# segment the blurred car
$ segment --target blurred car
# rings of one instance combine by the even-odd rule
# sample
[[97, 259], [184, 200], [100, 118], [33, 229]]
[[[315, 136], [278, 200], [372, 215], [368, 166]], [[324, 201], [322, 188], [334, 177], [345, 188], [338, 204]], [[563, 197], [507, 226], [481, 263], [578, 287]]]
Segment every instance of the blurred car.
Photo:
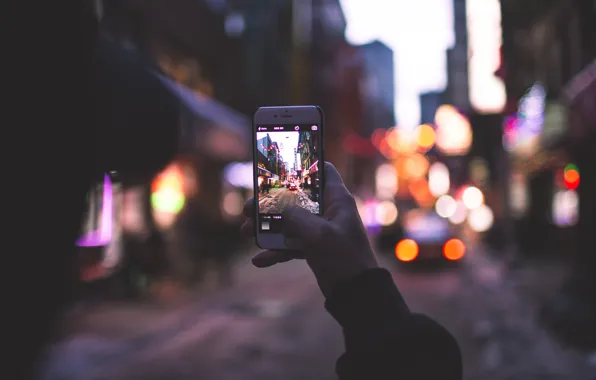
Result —
[[414, 209], [407, 212], [401, 221], [401, 228], [402, 236], [395, 246], [395, 257], [401, 262], [439, 261], [437, 260], [456, 262], [460, 260], [464, 257], [466, 250], [465, 244], [461, 240], [456, 237], [456, 233], [447, 219], [441, 217], [433, 210]]
[[297, 189], [297, 187], [295, 183], [291, 183], [288, 187], [289, 190], [292, 191], [296, 191]]

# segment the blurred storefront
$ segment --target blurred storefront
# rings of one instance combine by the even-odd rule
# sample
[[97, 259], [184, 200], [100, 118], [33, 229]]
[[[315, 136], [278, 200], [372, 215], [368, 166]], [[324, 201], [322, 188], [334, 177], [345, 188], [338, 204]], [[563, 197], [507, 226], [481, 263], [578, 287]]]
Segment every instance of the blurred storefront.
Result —
[[[234, 175], [229, 174], [230, 165], [250, 161], [250, 118], [223, 104], [222, 100], [237, 105], [245, 105], [244, 86], [237, 87], [240, 62], [238, 39], [226, 29], [226, 18], [229, 10], [225, 2], [189, 1], [181, 0], [167, 3], [126, 1], [122, 2], [99, 2], [98, 11], [104, 33], [136, 54], [156, 63], [156, 74], [164, 87], [176, 98], [180, 106], [179, 124], [170, 126], [180, 131], [177, 158], [150, 183], [124, 190], [122, 207], [123, 267], [124, 277], [144, 278], [140, 283], [165, 277], [183, 281], [197, 279], [208, 258], [220, 269], [229, 267], [227, 262], [238, 244], [244, 242], [238, 232], [244, 200], [248, 195], [246, 186], [253, 187], [244, 179], [239, 179], [237, 175], [246, 175], [245, 171], [235, 170]], [[129, 281], [131, 287], [145, 286]], [[220, 56], [223, 50], [227, 56]]]
[[572, 167], [567, 166], [563, 175], [567, 187], [573, 190], [577, 189], [578, 197], [578, 224], [577, 229], [581, 264], [596, 271], [596, 255], [593, 248], [594, 247], [593, 234], [596, 229], [596, 60], [594, 60], [568, 84], [564, 90], [564, 97], [569, 107], [569, 134], [570, 156], [576, 165]]
[[[182, 183], [179, 188], [164, 194], [172, 197], [171, 203], [175, 203], [174, 198], [180, 198], [179, 206], [172, 209], [160, 210], [158, 204], [153, 201], [153, 215], [168, 243], [167, 249], [170, 260], [170, 273], [179, 279], [191, 281], [200, 278], [205, 265], [212, 259], [218, 260], [233, 254], [234, 244], [239, 244], [241, 239], [237, 232], [239, 226], [243, 200], [237, 209], [231, 211], [227, 195], [233, 185], [227, 182], [224, 171], [229, 164], [250, 161], [251, 157], [250, 148], [251, 127], [249, 118], [204, 95], [198, 94], [167, 79], [163, 78], [182, 100], [181, 141], [179, 158], [162, 174], [175, 173]], [[152, 198], [161, 191], [154, 188], [152, 192]], [[153, 185], [164, 179], [157, 177]], [[162, 198], [162, 204], [169, 202]]]
[[[593, 43], [595, 7], [592, 1], [578, 0], [566, 2], [527, 2], [522, 5], [515, 2], [503, 1], [504, 28], [503, 41], [503, 62], [497, 73], [506, 82], [509, 101], [507, 117], [503, 126], [504, 145], [510, 156], [511, 162], [509, 207], [512, 215], [521, 222], [519, 240], [525, 251], [541, 253], [551, 251], [568, 252], [580, 247], [568, 243], [577, 241], [573, 234], [587, 228], [581, 226], [586, 223], [594, 228], [592, 217], [594, 206], [592, 199], [596, 190], [590, 187], [594, 161], [593, 115], [587, 116], [594, 109], [593, 86], [590, 78], [596, 51]], [[574, 230], [568, 228], [577, 224]], [[587, 244], [580, 251], [586, 250]], [[573, 177], [577, 174], [577, 182]]]

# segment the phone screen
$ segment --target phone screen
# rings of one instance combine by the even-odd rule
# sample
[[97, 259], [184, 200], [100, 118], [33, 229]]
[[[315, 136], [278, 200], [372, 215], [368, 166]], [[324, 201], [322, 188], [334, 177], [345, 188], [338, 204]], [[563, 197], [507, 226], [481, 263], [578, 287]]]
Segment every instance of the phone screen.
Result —
[[282, 214], [285, 208], [291, 205], [301, 207], [315, 214], [320, 214], [321, 185], [320, 174], [322, 167], [319, 125], [306, 124], [296, 125], [256, 125], [256, 147], [258, 200], [258, 228], [260, 233], [281, 233]]

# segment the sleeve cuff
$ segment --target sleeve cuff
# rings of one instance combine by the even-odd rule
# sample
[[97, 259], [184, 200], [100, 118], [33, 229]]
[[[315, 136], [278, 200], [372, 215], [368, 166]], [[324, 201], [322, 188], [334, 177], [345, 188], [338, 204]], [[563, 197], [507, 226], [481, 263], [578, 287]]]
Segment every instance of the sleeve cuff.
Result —
[[346, 341], [346, 350], [350, 352], [350, 348], [366, 349], [368, 343], [378, 342], [387, 331], [397, 325], [399, 321], [410, 315], [410, 311], [398, 290], [390, 273], [385, 269], [377, 268], [367, 270], [340, 287], [327, 300], [325, 304], [326, 309], [338, 322], [344, 330], [344, 334]]

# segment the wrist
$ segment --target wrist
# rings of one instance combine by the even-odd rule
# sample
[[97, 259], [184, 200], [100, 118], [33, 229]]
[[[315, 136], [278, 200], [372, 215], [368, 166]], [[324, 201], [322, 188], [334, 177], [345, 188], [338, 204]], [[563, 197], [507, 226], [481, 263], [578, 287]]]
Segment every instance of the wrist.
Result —
[[390, 273], [384, 269], [378, 268], [365, 271], [351, 281], [336, 289], [332, 296], [326, 299], [325, 307], [343, 329], [347, 351], [357, 351], [368, 348], [384, 339], [384, 335], [398, 326], [400, 321], [410, 315], [410, 311], [396, 286]]
[[320, 289], [323, 295], [326, 299], [330, 298], [336, 291], [352, 281], [367, 270], [380, 268], [376, 262], [364, 262], [353, 265], [339, 265], [331, 263], [327, 265], [324, 263], [314, 263], [308, 262], [309, 265], [314, 274]]

